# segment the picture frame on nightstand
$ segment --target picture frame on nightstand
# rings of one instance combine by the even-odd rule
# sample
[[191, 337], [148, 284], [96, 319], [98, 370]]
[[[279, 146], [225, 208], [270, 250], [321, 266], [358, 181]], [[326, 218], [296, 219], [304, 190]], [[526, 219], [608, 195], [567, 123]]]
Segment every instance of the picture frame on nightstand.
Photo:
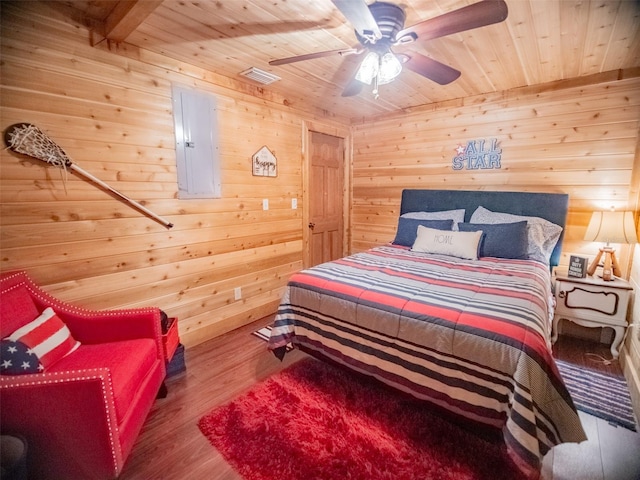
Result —
[[588, 259], [584, 257], [577, 256], [571, 255], [570, 258], [569, 267], [567, 273], [568, 276], [574, 278], [585, 278], [587, 274], [588, 263]]

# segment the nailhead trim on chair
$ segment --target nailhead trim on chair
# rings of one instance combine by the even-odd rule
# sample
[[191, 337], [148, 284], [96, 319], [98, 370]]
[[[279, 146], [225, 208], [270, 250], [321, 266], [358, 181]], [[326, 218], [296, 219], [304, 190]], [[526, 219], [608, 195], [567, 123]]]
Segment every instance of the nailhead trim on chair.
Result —
[[[9, 288], [1, 291], [4, 293], [10, 291], [23, 285], [26, 286], [31, 293], [42, 301], [46, 302], [53, 301], [58, 304], [63, 304], [71, 312], [84, 315], [91, 315], [97, 313], [115, 316], [119, 316], [123, 314], [127, 314], [143, 312], [152, 312], [156, 310], [156, 307], [142, 307], [131, 309], [96, 310], [79, 307], [53, 297], [46, 293], [43, 296], [41, 288], [33, 284], [30, 278], [27, 278]], [[23, 275], [21, 272], [5, 277], [7, 279]]]
[[[59, 372], [47, 372], [40, 374], [32, 374], [16, 377], [6, 378], [6, 376], [0, 376], [0, 389], [7, 389], [13, 387], [55, 384], [84, 380], [92, 380], [97, 379], [101, 381], [102, 395], [105, 408], [108, 413], [107, 418], [112, 419], [116, 418], [114, 397], [110, 372], [106, 369], [93, 368], [84, 370], [71, 370]], [[121, 451], [115, 441], [114, 435], [119, 433], [117, 422], [113, 421], [107, 423], [111, 452], [115, 476], [117, 477], [120, 472], [120, 468], [118, 459], [122, 457]], [[51, 378], [63, 376], [65, 378]], [[107, 387], [110, 394], [111, 395], [107, 395]], [[94, 375], [89, 372], [96, 372]]]

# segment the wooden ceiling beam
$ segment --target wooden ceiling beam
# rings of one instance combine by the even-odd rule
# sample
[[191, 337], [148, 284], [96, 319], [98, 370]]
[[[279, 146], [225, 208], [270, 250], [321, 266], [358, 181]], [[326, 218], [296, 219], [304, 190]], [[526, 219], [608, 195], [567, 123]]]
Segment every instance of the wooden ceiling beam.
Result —
[[104, 21], [104, 37], [111, 41], [118, 43], [122, 42], [161, 4], [163, 0], [120, 0], [113, 9], [109, 15]]

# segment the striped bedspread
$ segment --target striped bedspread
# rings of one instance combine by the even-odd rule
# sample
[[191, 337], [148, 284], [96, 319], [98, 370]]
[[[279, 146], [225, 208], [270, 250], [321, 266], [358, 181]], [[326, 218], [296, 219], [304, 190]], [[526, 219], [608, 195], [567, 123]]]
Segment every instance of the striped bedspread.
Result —
[[548, 267], [535, 261], [486, 259], [475, 261], [412, 252], [408, 249], [388, 245], [299, 272], [291, 278], [279, 308], [269, 342], [269, 349], [276, 350], [290, 343], [321, 355], [467, 418], [501, 428], [509, 453], [525, 474], [534, 477], [539, 473], [542, 457], [552, 446], [565, 442], [579, 442], [586, 439], [576, 410], [551, 355], [550, 340], [552, 309], [551, 281]]

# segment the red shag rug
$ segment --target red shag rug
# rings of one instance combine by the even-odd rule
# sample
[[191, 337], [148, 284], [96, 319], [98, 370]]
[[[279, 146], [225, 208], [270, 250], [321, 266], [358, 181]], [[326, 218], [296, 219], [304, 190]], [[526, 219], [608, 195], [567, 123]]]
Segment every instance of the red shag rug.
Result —
[[256, 385], [246, 394], [226, 405], [217, 408], [199, 420], [199, 427], [211, 443], [246, 480], [334, 480], [338, 479], [379, 480], [472, 480], [511, 480], [523, 478], [509, 458], [502, 442], [479, 436], [444, 419], [422, 402], [372, 380], [314, 359], [305, 359]]

